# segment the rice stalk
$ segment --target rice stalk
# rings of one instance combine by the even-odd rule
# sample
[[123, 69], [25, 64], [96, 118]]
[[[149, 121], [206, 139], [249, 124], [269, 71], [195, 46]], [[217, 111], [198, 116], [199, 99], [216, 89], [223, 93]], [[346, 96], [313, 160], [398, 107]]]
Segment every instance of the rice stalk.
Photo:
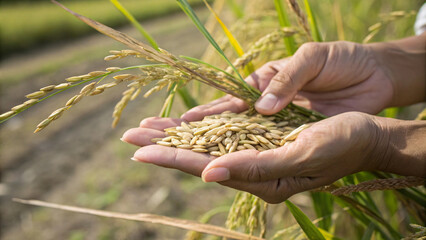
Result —
[[[244, 55], [236, 59], [232, 64], [237, 68], [243, 68], [249, 63], [259, 56], [263, 52], [264, 52], [269, 48], [273, 48], [283, 38], [290, 37], [298, 33], [296, 30], [289, 28], [281, 28], [270, 33], [257, 40]], [[225, 70], [229, 73], [232, 73], [233, 69], [229, 67]]]
[[[222, 28], [229, 42], [239, 57], [243, 56], [245, 54], [243, 49], [241, 45], [228, 28], [223, 22], [218, 15], [206, 0], [204, 0], [205, 5], [207, 6], [210, 11], [215, 17], [219, 24]], [[253, 65], [251, 63], [247, 63], [246, 76], [250, 75], [255, 70]], [[230, 65], [231, 69], [233, 68]]]
[[[216, 88], [224, 92], [244, 100], [252, 107], [256, 99], [260, 96], [260, 92], [249, 85], [240, 79], [219, 73], [214, 70], [180, 59], [163, 49], [159, 52], [148, 46], [126, 35], [90, 19], [73, 12], [61, 5], [65, 9], [87, 24], [101, 32], [125, 44], [139, 53], [129, 52], [114, 52], [114, 56], [120, 56], [128, 54], [137, 56], [141, 56], [149, 60], [154, 61], [168, 65], [186, 74], [191, 78], [199, 81]], [[314, 112], [291, 104], [276, 115], [286, 120], [294, 120], [308, 122], [323, 119], [323, 115]], [[192, 17], [194, 21], [198, 19], [189, 6], [184, 0], [179, 0], [183, 6], [184, 10]], [[206, 35], [211, 37], [205, 30], [198, 21], [196, 24]]]
[[[289, 27], [291, 26], [290, 22], [288, 18], [287, 13], [282, 4], [282, 0], [274, 0], [274, 3], [280, 25], [282, 28]], [[287, 52], [288, 57], [289, 56], [293, 55], [296, 51], [296, 47], [294, 39], [292, 36], [284, 36], [284, 44], [286, 48]]]
[[372, 25], [368, 28], [369, 34], [363, 39], [362, 43], [367, 43], [371, 41], [386, 25], [394, 21], [410, 17], [415, 16], [417, 12], [415, 11], [408, 11], [410, 12], [404, 11], [395, 11], [388, 14], [384, 14], [380, 16], [381, 20], [378, 22]]
[[168, 217], [160, 215], [151, 214], [147, 213], [131, 214], [122, 213], [98, 210], [65, 205], [46, 202], [35, 200], [26, 200], [14, 198], [13, 201], [25, 204], [45, 207], [86, 214], [110, 218], [122, 219], [127, 220], [159, 224], [175, 227], [188, 230], [200, 232], [222, 237], [241, 240], [245, 240], [249, 239], [254, 240], [262, 240], [263, 238], [252, 236], [242, 233], [234, 231], [229, 230], [221, 227], [209, 224], [205, 224], [189, 220]]
[[299, 5], [296, 0], [287, 0], [288, 6], [290, 7], [297, 17], [297, 20], [299, 24], [306, 33], [309, 40], [309, 41], [313, 41], [313, 40], [306, 16], [302, 11], [299, 6]]
[[317, 42], [322, 42], [323, 40], [319, 30], [318, 23], [317, 25], [316, 19], [313, 12], [311, 8], [308, 0], [304, 0], [304, 4], [307, 15], [307, 17], [310, 27], [312, 35], [313, 40]]
[[410, 224], [410, 225], [416, 232], [406, 237], [402, 238], [402, 240], [413, 240], [415, 239], [422, 240], [426, 239], [426, 227], [424, 226], [419, 225], [415, 224]]

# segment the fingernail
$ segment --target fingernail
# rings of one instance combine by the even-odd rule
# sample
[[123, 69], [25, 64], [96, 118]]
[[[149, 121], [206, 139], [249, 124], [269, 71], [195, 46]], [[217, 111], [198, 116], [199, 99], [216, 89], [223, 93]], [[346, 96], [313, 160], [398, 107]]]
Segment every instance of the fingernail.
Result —
[[218, 182], [228, 180], [230, 179], [230, 173], [228, 169], [226, 168], [220, 167], [216, 167], [218, 168], [214, 168], [208, 171], [204, 174], [203, 173], [202, 180], [205, 182]]
[[120, 141], [127, 143], [124, 139], [123, 137], [119, 139], [122, 140]]
[[133, 160], [132, 161], [144, 163], [151, 163], [142, 158], [137, 158], [133, 157], [129, 159]]
[[275, 105], [277, 103], [278, 99], [275, 95], [271, 93], [267, 93], [267, 94], [263, 96], [256, 102], [255, 107], [259, 109], [268, 110], [272, 109]]

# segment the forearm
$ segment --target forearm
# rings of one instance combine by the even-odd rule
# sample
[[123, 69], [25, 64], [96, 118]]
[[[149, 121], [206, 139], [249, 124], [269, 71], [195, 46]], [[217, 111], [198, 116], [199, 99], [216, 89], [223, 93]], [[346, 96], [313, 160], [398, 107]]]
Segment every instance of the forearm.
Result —
[[389, 106], [403, 106], [424, 101], [426, 101], [426, 50], [426, 32], [421, 35], [407, 38], [395, 41], [369, 44], [365, 45], [371, 48], [375, 58], [377, 59], [378, 63], [385, 71], [393, 85], [393, 96]]
[[378, 170], [394, 173], [402, 175], [426, 177], [426, 121], [408, 121], [386, 118], [376, 117], [377, 123], [379, 127], [378, 135], [379, 135], [376, 155], [379, 159]]

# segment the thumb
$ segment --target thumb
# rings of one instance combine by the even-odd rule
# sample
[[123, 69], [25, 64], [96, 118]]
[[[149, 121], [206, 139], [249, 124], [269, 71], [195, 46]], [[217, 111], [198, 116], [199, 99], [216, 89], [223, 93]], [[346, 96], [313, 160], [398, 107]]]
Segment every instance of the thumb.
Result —
[[281, 148], [260, 152], [253, 150], [247, 150], [231, 153], [215, 159], [208, 164], [204, 169], [202, 173], [202, 179], [206, 182], [219, 182], [229, 180], [234, 180], [248, 182], [259, 182], [271, 180], [286, 176], [295, 176], [299, 171], [297, 162], [298, 158], [290, 152], [288, 152], [286, 147], [281, 147]]
[[276, 69], [277, 73], [272, 78], [255, 105], [256, 110], [261, 114], [270, 115], [278, 112], [290, 103], [300, 89], [319, 74], [325, 64], [327, 57], [327, 47], [325, 44], [317, 43], [306, 43], [300, 47], [293, 57], [289, 61], [281, 62], [277, 62], [272, 67]]

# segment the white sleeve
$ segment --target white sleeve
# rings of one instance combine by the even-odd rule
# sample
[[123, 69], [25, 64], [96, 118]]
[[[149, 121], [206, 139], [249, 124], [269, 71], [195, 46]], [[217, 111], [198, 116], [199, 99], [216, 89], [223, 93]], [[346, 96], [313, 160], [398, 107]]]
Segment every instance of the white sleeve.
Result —
[[426, 31], [426, 3], [424, 3], [422, 7], [420, 9], [417, 15], [416, 21], [414, 27], [414, 28], [416, 35], [419, 35]]

